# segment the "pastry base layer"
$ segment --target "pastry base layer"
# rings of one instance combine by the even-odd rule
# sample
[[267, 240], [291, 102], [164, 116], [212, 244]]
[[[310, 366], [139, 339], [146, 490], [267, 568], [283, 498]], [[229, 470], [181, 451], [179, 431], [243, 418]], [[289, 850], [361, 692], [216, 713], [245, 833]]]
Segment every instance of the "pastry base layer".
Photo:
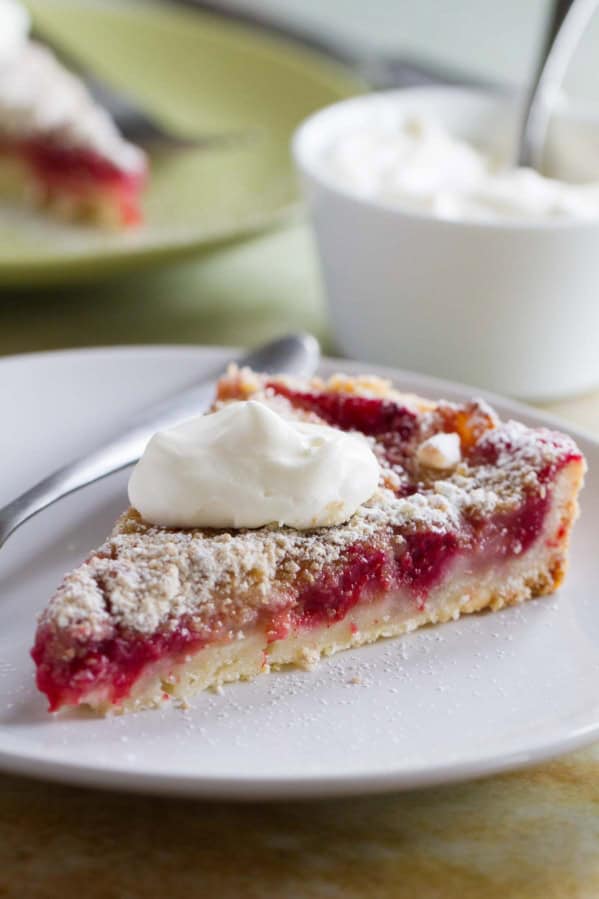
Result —
[[419, 608], [413, 595], [406, 590], [360, 602], [340, 621], [325, 626], [297, 629], [285, 638], [269, 642], [265, 631], [257, 630], [229, 643], [207, 646], [181, 662], [166, 658], [149, 667], [137, 682], [128, 698], [116, 707], [101, 693], [88, 695], [84, 704], [101, 714], [139, 710], [174, 700], [185, 702], [201, 690], [218, 688], [224, 684], [240, 680], [248, 680], [268, 671], [290, 665], [313, 669], [321, 657], [390, 637], [402, 635], [426, 625], [456, 620], [462, 615], [489, 609], [493, 611], [553, 592], [558, 588], [565, 574], [569, 531], [577, 513], [576, 494], [581, 484], [584, 470], [580, 463], [570, 465], [560, 473], [554, 488], [552, 510], [536, 543], [522, 556], [485, 565], [467, 557], [460, 558], [441, 584], [430, 592], [423, 607]]

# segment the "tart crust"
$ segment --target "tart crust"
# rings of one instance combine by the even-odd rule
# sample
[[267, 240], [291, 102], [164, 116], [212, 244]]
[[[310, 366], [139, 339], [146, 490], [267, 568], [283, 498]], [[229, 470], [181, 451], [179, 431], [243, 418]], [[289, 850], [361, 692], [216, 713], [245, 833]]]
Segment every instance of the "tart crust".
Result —
[[[281, 640], [271, 641], [265, 629], [245, 634], [244, 639], [207, 647], [188, 660], [173, 664], [169, 658], [149, 668], [118, 709], [124, 712], [159, 706], [168, 698], [188, 702], [198, 691], [219, 688], [228, 683], [252, 679], [260, 674], [290, 666], [306, 669], [314, 669], [322, 656], [330, 656], [338, 652], [409, 633], [423, 626], [448, 622], [464, 615], [487, 610], [497, 611], [507, 606], [517, 605], [529, 599], [554, 593], [563, 581], [567, 566], [567, 544], [548, 547], [551, 538], [573, 519], [577, 510], [572, 498], [581, 487], [583, 476], [582, 465], [562, 472], [556, 486], [554, 510], [536, 549], [496, 570], [490, 570], [484, 575], [453, 571], [449, 581], [430, 594], [423, 610], [415, 612], [413, 600], [405, 591], [353, 608], [343, 620], [319, 629], [306, 628]], [[113, 703], [100, 692], [87, 702], [103, 715], [114, 710]]]
[[[484, 402], [455, 405], [397, 393], [388, 383], [372, 377], [301, 382], [232, 369], [220, 385], [215, 407], [252, 396], [284, 413], [366, 432], [381, 463], [380, 491], [344, 525], [306, 532], [270, 527], [249, 531], [177, 531], [147, 526], [133, 509], [123, 515], [108, 542], [65, 579], [40, 619], [34, 650], [38, 687], [49, 696], [51, 710], [82, 703], [102, 713], [151, 707], [174, 698], [186, 702], [194, 693], [287, 665], [312, 667], [322, 656], [485, 609], [495, 610], [555, 591], [565, 574], [570, 530], [578, 512], [577, 495], [584, 478], [585, 462], [572, 440], [562, 434], [501, 422]], [[450, 470], [432, 470], [419, 462], [418, 447], [434, 433], [458, 433], [464, 460]]]

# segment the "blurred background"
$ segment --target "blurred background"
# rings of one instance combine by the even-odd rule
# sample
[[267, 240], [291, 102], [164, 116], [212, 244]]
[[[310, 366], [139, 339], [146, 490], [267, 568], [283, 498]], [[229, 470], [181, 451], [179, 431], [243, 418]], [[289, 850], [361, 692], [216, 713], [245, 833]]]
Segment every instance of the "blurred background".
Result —
[[[181, 343], [252, 344], [298, 326], [313, 331], [330, 351], [336, 349], [329, 330], [311, 232], [296, 198], [291, 164], [285, 160], [284, 187], [280, 170], [272, 163], [272, 184], [284, 194], [285, 214], [272, 219], [267, 230], [244, 234], [244, 239], [212, 242], [181, 259], [162, 259], [163, 264], [120, 274], [97, 269], [81, 278], [69, 274], [69, 265], [45, 281], [43, 268], [35, 268], [35, 277], [3, 278], [0, 261], [0, 354], [67, 347], [124, 343]], [[320, 78], [326, 89], [314, 90], [295, 116], [374, 85], [411, 82], [429, 78], [474, 80], [521, 92], [534, 71], [552, 0], [371, 0], [220, 0], [194, 4], [193, 0], [161, 0], [162, 7], [193, 15], [197, 8], [198, 34], [210, 27], [206, 9], [227, 25], [238, 17], [272, 34], [290, 35], [297, 46], [321, 47], [322, 56], [310, 55], [314, 85]], [[216, 73], [200, 48], [194, 58], [194, 84], [202, 85], [202, 96], [190, 94], [188, 108], [204, 109], [213, 91], [215, 110], [225, 94], [243, 108], [244, 78], [251, 79], [252, 69], [242, 59], [237, 79]], [[168, 72], [173, 73], [172, 56], [156, 55], [149, 68], [135, 47], [117, 67], [119, 84], [127, 84], [129, 66], [143, 88], [147, 72], [147, 96], [166, 116], [181, 98], [160, 89]], [[599, 50], [599, 20], [592, 23], [567, 78], [567, 91], [579, 103], [599, 104], [599, 84], [596, 61]], [[89, 33], [81, 25], [84, 16], [64, 18], [65, 3], [57, 3], [63, 7], [58, 27], [73, 50], [80, 46], [83, 57], [94, 49]], [[297, 122], [291, 113], [278, 147], [277, 166], [285, 154], [289, 136]], [[106, 40], [95, 54], [108, 71], [115, 50]], [[331, 88], [326, 51], [345, 68], [335, 70], [335, 86]], [[137, 0], [132, 7], [143, 21], [155, 3]], [[251, 98], [257, 118], [262, 116], [272, 98], [260, 103], [260, 90]], [[284, 107], [294, 98], [281, 87], [280, 106], [271, 113], [280, 121]], [[255, 190], [258, 207], [265, 197], [266, 170]], [[50, 13], [55, 3], [33, 3], [34, 13]], [[82, 13], [91, 5], [85, 0], [71, 0], [70, 5]], [[178, 84], [187, 78], [183, 56]], [[120, 33], [113, 28], [114, 46], [119, 47]], [[285, 58], [289, 45], [283, 43], [277, 51]], [[302, 72], [297, 83], [309, 83]], [[289, 57], [289, 71], [298, 65]]]
[[[357, 0], [213, 0], [208, 4], [198, 4], [217, 10], [240, 13], [284, 27], [291, 27], [341, 47], [346, 47], [369, 59], [382, 56], [418, 62], [519, 89], [532, 77], [553, 0], [504, 0], [500, 3], [486, 0], [373, 0], [367, 3]], [[599, 49], [599, 19], [592, 23], [578, 51], [566, 83], [568, 91], [580, 99], [599, 100], [599, 83], [596, 60]]]

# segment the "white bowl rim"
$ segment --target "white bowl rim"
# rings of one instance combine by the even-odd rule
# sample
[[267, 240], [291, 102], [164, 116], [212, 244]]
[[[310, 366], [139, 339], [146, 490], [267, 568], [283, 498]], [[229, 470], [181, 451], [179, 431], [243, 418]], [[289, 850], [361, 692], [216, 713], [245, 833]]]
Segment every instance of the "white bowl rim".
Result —
[[[299, 171], [313, 179], [322, 187], [361, 207], [390, 214], [398, 219], [423, 223], [428, 222], [440, 228], [472, 230], [487, 230], [491, 232], [521, 231], [566, 231], [570, 232], [599, 230], [599, 212], [596, 218], [566, 218], [528, 219], [506, 216], [500, 218], [452, 219], [440, 217], [428, 212], [404, 208], [397, 204], [380, 198], [361, 195], [350, 187], [346, 187], [327, 175], [325, 167], [316, 164], [305, 151], [305, 144], [310, 134], [339, 109], [349, 109], [385, 99], [402, 98], [416, 95], [485, 98], [508, 107], [517, 105], [518, 99], [512, 95], [492, 92], [483, 88], [442, 85], [399, 88], [370, 92], [345, 99], [322, 108], [311, 114], [296, 129], [291, 138], [291, 150], [294, 161]], [[559, 104], [556, 117], [566, 119], [572, 117], [572, 111]], [[599, 127], [599, 114], [596, 121]]]

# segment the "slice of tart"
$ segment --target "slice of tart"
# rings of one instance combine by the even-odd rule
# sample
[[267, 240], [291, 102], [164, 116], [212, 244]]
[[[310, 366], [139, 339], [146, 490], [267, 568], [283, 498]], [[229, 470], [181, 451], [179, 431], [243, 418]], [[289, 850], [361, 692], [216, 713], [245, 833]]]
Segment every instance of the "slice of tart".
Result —
[[142, 150], [123, 139], [109, 114], [94, 101], [79, 78], [67, 70], [50, 50], [28, 38], [28, 19], [24, 10], [13, 0], [3, 0], [0, 4], [0, 31], [4, 34], [0, 46], [0, 190], [3, 196], [12, 201], [24, 200], [45, 208], [68, 220], [84, 220], [117, 227], [136, 226], [141, 220], [141, 196], [147, 175], [146, 157]]
[[488, 608], [495, 610], [555, 591], [564, 577], [570, 531], [577, 514], [577, 499], [586, 462], [570, 437], [544, 429], [530, 429], [514, 421], [502, 422], [484, 402], [436, 403], [396, 392], [389, 383], [371, 377], [297, 381], [232, 369], [220, 384], [215, 408], [252, 398], [285, 416], [366, 434], [380, 465], [378, 490], [345, 524], [308, 530], [269, 526], [253, 529], [170, 529], [147, 524], [133, 508], [123, 514], [105, 544], [66, 577], [40, 618], [33, 650], [39, 689], [47, 695], [51, 711], [83, 704], [101, 712], [149, 707], [173, 697], [186, 699], [198, 690], [253, 676], [287, 664], [312, 667], [319, 657]]

